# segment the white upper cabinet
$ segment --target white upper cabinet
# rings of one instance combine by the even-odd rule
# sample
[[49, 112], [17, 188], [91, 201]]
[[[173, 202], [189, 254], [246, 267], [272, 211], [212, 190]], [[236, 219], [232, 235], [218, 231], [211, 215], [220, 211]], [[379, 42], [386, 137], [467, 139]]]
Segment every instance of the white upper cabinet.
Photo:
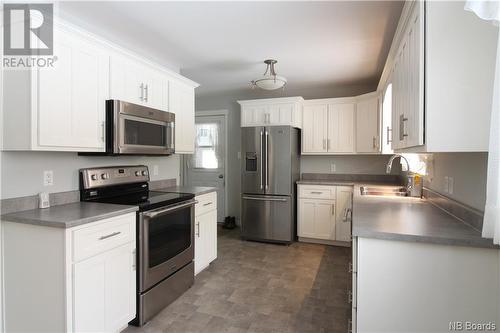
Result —
[[328, 152], [341, 153], [354, 153], [355, 149], [354, 142], [354, 128], [355, 104], [351, 103], [340, 104], [328, 104], [328, 135], [327, 144]]
[[182, 154], [190, 154], [194, 153], [195, 129], [195, 96], [194, 87], [183, 83], [171, 81], [169, 84], [169, 112], [175, 113], [175, 152]]
[[311, 153], [325, 153], [327, 152], [328, 114], [328, 104], [318, 104], [314, 105], [304, 105], [303, 118], [302, 141], [302, 152]]
[[237, 101], [241, 106], [241, 127], [264, 126], [291, 126], [299, 128], [302, 128], [302, 97], [292, 97], [288, 98], [280, 98], [255, 100]]
[[99, 152], [104, 151], [105, 111], [105, 101], [109, 99], [117, 99], [157, 109], [176, 113], [176, 151], [182, 153], [192, 153], [194, 149], [194, 90], [198, 84], [175, 73], [132, 54], [78, 28], [57, 19], [54, 23], [54, 54], [57, 58], [53, 68], [22, 70], [15, 69], [3, 71], [3, 150], [29, 150]]
[[392, 148], [401, 152], [453, 152], [488, 151], [489, 132], [496, 54], [497, 28], [478, 19], [473, 13], [463, 10], [465, 4], [460, 1], [406, 1], [399, 24], [379, 86], [380, 91], [392, 82]]
[[122, 55], [113, 55], [110, 60], [111, 66], [111, 78], [110, 93], [111, 99], [117, 99], [166, 111], [168, 110], [168, 80], [166, 75], [159, 71], [156, 71], [146, 65]]
[[108, 50], [103, 46], [80, 34], [59, 28], [55, 30], [55, 42], [54, 51], [57, 57], [53, 68], [4, 71], [4, 150], [11, 150], [92, 151], [104, 151], [104, 124], [105, 100], [109, 98], [109, 63]]
[[380, 125], [379, 121], [380, 117], [379, 110], [379, 100], [377, 95], [370, 94], [369, 96], [365, 96], [359, 99], [356, 106], [356, 152], [361, 153], [380, 153]]

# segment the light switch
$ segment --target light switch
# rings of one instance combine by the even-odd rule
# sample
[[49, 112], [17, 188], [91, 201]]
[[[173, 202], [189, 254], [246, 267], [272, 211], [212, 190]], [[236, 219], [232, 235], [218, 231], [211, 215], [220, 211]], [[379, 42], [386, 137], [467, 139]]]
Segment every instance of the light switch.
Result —
[[445, 176], [444, 179], [443, 189], [444, 193], [448, 193], [449, 189], [449, 177], [447, 176]]
[[159, 169], [158, 165], [154, 165], [153, 168], [153, 175], [157, 176], [159, 173]]

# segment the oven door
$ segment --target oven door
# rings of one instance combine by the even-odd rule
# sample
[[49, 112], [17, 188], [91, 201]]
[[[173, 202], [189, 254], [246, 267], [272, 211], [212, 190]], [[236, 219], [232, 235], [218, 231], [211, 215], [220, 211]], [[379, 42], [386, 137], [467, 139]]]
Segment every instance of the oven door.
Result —
[[140, 212], [139, 225], [140, 260], [139, 289], [140, 292], [144, 292], [192, 261], [194, 258], [194, 234], [193, 230], [194, 220], [194, 200], [190, 200], [186, 202], [150, 211]]

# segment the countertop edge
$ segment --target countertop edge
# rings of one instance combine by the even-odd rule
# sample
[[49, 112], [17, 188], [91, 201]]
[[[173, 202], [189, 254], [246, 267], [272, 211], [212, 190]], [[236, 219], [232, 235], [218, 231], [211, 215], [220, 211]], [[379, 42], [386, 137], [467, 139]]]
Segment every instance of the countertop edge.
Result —
[[50, 220], [42, 219], [32, 219], [21, 217], [17, 217], [14, 215], [15, 213], [8, 214], [4, 216], [0, 216], [1, 222], [9, 222], [26, 224], [56, 228], [61, 229], [66, 229], [98, 221], [117, 216], [123, 215], [134, 212], [138, 211], [139, 208], [136, 206], [125, 206], [124, 204], [124, 208], [112, 212], [101, 214], [95, 216], [87, 217], [66, 222], [59, 222]]

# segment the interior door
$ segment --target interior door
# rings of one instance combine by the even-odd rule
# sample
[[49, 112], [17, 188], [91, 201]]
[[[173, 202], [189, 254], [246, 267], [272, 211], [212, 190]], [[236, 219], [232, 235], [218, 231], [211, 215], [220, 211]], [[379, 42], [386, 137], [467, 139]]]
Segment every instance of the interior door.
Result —
[[217, 222], [223, 222], [225, 215], [225, 183], [226, 173], [225, 169], [226, 139], [226, 128], [225, 116], [195, 116], [195, 147], [194, 154], [185, 157], [185, 177], [184, 184], [188, 186], [207, 186], [217, 188]]

